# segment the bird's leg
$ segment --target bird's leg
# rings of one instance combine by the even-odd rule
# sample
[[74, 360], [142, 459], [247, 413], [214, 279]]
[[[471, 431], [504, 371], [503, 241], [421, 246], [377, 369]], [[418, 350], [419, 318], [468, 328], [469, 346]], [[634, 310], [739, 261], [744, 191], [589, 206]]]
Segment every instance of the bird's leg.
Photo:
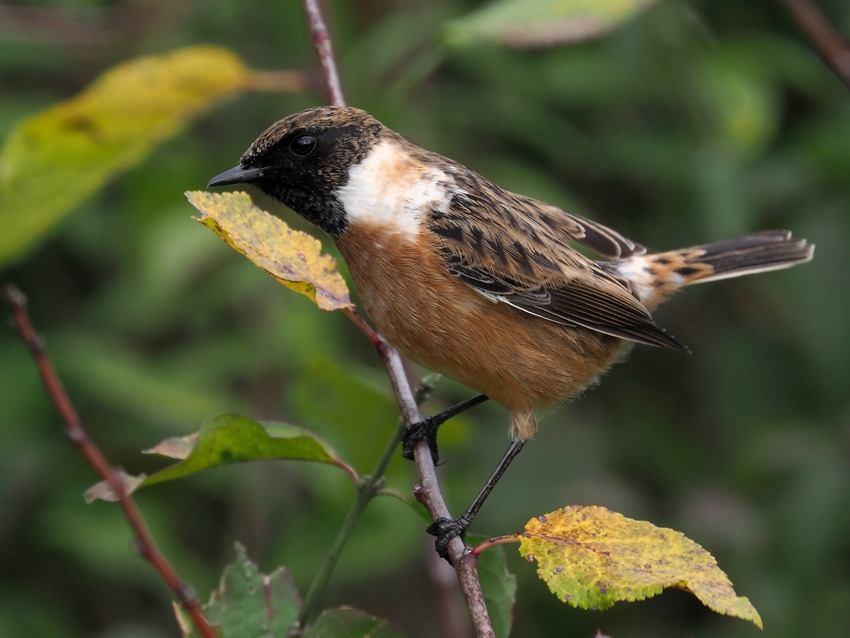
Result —
[[403, 457], [409, 460], [413, 459], [413, 449], [416, 443], [422, 440], [428, 441], [434, 463], [438, 463], [439, 457], [437, 443], [437, 431], [443, 423], [460, 413], [487, 400], [487, 395], [480, 394], [463, 401], [445, 410], [406, 427], [402, 436], [402, 451]]
[[523, 440], [514, 439], [498, 463], [496, 467], [480, 491], [464, 514], [454, 520], [439, 518], [425, 530], [430, 534], [436, 536], [435, 547], [440, 556], [450, 562], [447, 552], [447, 545], [456, 536], [463, 537], [482, 505], [515, 457], [519, 454], [525, 444]]

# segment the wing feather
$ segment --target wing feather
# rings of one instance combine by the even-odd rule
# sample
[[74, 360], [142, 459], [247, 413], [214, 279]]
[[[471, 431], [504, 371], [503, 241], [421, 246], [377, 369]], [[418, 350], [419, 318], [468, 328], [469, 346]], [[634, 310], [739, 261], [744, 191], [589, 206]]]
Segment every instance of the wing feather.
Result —
[[431, 213], [429, 227], [436, 237], [448, 272], [487, 298], [549, 321], [569, 326], [578, 326], [619, 338], [652, 345], [688, 350], [653, 322], [650, 314], [631, 291], [628, 282], [602, 269], [600, 265], [571, 248], [567, 242], [575, 241], [611, 259], [648, 252], [646, 248], [599, 224], [535, 200], [513, 194], [494, 185], [472, 172], [453, 171], [457, 190], [446, 209]]

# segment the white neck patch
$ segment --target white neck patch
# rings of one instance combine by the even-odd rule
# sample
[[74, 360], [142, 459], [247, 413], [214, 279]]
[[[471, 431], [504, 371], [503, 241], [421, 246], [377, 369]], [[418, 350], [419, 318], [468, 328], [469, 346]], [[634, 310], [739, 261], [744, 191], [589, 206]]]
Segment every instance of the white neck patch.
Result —
[[453, 181], [444, 171], [416, 160], [397, 143], [390, 140], [378, 142], [360, 163], [350, 168], [348, 182], [333, 193], [343, 205], [350, 223], [366, 223], [379, 226], [389, 232], [412, 238], [419, 234], [422, 217], [430, 210], [446, 210], [451, 200], [449, 184]]

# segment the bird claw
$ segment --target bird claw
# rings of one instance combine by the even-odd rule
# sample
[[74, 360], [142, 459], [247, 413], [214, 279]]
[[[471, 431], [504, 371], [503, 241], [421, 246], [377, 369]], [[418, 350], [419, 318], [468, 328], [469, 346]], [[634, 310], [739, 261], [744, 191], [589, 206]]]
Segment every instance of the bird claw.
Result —
[[442, 422], [436, 422], [432, 417], [428, 417], [405, 428], [402, 437], [402, 455], [405, 459], [414, 460], [414, 447], [419, 441], [426, 440], [429, 446], [432, 458], [434, 464], [437, 465], [439, 461], [439, 455], [437, 443], [437, 432]]
[[436, 537], [435, 546], [437, 552], [439, 556], [451, 564], [447, 549], [449, 542], [456, 537], [463, 539], [468, 528], [471, 522], [463, 516], [456, 519], [450, 519], [443, 517], [438, 518], [430, 525], [426, 529], [427, 533]]
[[430, 448], [432, 459], [436, 466], [439, 462], [439, 456], [437, 444], [437, 433], [441, 425], [449, 419], [474, 406], [489, 399], [486, 395], [480, 394], [463, 401], [449, 408], [406, 427], [402, 436], [402, 451], [403, 457], [412, 461], [414, 457], [413, 449], [420, 440], [427, 440]]

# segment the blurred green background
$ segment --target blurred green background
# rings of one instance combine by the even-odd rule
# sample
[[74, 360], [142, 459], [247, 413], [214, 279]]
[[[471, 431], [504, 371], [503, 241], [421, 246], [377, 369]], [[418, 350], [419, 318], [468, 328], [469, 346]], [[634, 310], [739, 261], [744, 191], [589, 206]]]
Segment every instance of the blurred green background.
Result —
[[[752, 598], [770, 636], [846, 635], [850, 627], [850, 345], [847, 247], [850, 243], [850, 94], [817, 57], [779, 3], [664, 1], [600, 40], [563, 47], [518, 50], [463, 38], [469, 23], [457, 22], [479, 2], [327, 2], [328, 17], [347, 97], [414, 141], [462, 161], [502, 185], [595, 218], [652, 247], [673, 248], [766, 228], [788, 228], [818, 245], [815, 262], [797, 269], [692, 289], [660, 310], [657, 320], [693, 350], [692, 356], [640, 347], [581, 401], [550, 414], [477, 519], [474, 530], [487, 535], [516, 532], [528, 518], [568, 504], [596, 504], [682, 531], [712, 552], [743, 595]], [[28, 293], [34, 319], [90, 432], [115, 463], [135, 473], [162, 465], [138, 452], [163, 438], [192, 432], [206, 417], [228, 411], [303, 425], [319, 432], [362, 472], [368, 472], [394, 426], [395, 410], [384, 373], [370, 345], [341, 314], [325, 313], [277, 284], [195, 222], [183, 191], [203, 188], [208, 178], [229, 166], [272, 120], [325, 100], [322, 92], [245, 94], [217, 107], [65, 219], [45, 241], [0, 274]], [[59, 421], [18, 338], [7, 328], [0, 336], [0, 636], [176, 636], [166, 587], [130, 547], [127, 527], [116, 506], [83, 503], [81, 494], [96, 478], [63, 437]], [[125, 59], [201, 42], [230, 47], [256, 69], [317, 69], [299, 2], [67, 1], [3, 4], [0, 22], [0, 138], [20, 119], [78, 92], [103, 70]], [[285, 563], [304, 590], [354, 496], [350, 481], [334, 468], [269, 462], [221, 469], [140, 492], [138, 501], [164, 551], [205, 600], [239, 539], [265, 572]], [[423, 523], [395, 500], [373, 501], [346, 550], [328, 596], [328, 604], [351, 604], [388, 618], [413, 638], [441, 635]], [[713, 615], [685, 593], [672, 591], [645, 603], [620, 604], [606, 613], [580, 612], [558, 602], [510, 546], [509, 563], [520, 579], [514, 636], [722, 636], [753, 636], [752, 624]], [[506, 412], [488, 404], [444, 428], [442, 477], [454, 512], [464, 508], [508, 441]], [[850, 8], [844, 0], [819, 2], [838, 30], [850, 35]], [[470, 393], [445, 381], [426, 408], [435, 411]], [[389, 486], [408, 492], [416, 474], [399, 458], [390, 469]]]

